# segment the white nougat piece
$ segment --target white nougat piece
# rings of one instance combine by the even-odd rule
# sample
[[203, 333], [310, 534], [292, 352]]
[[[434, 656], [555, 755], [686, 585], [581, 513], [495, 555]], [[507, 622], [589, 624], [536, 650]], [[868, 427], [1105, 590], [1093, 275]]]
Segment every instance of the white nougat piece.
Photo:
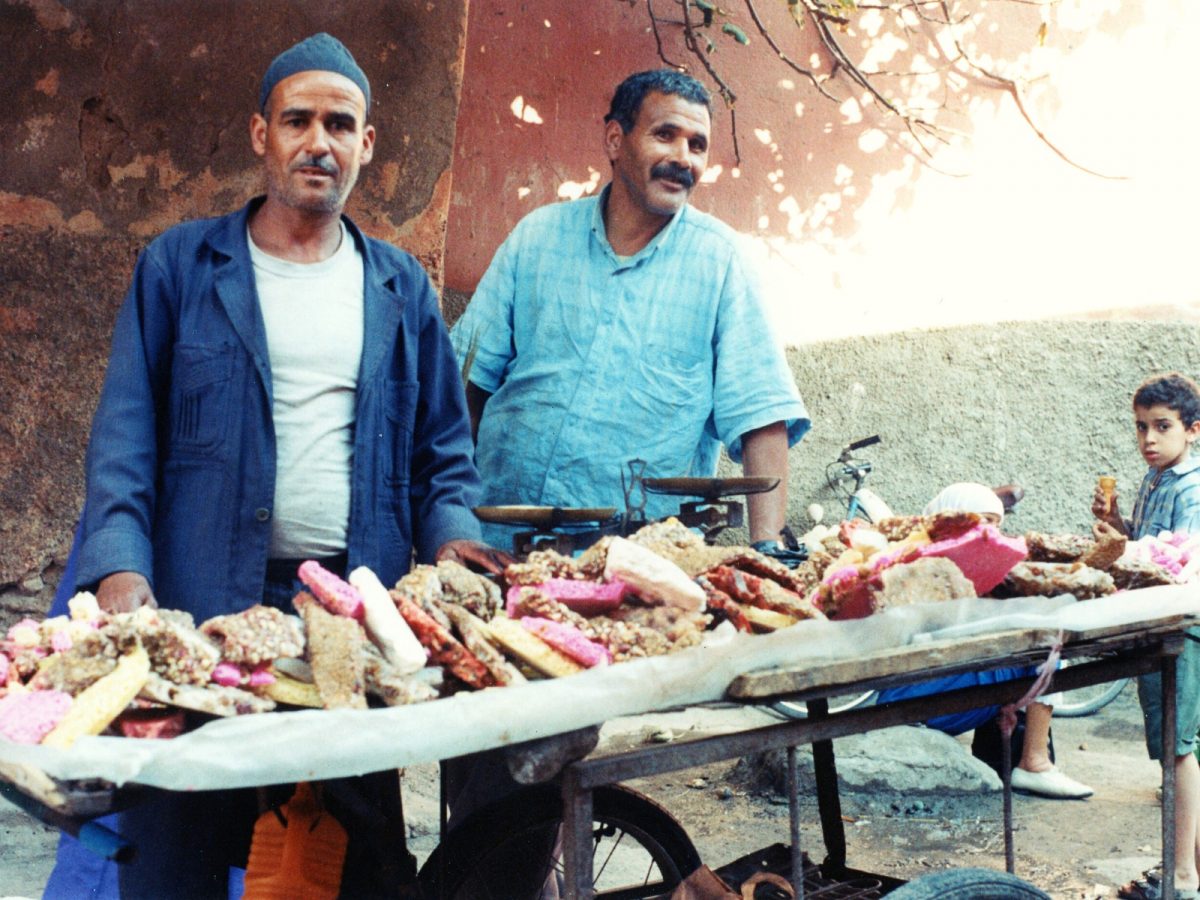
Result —
[[361, 566], [350, 572], [347, 581], [361, 593], [364, 604], [364, 624], [368, 637], [380, 651], [386, 661], [403, 676], [415, 673], [425, 666], [428, 659], [428, 653], [418, 640], [397, 609], [387, 590], [369, 567]]
[[706, 607], [704, 590], [674, 563], [643, 547], [623, 538], [615, 537], [609, 546], [605, 571], [605, 581], [619, 579], [628, 585], [645, 601], [679, 608], [690, 611], [701, 611]]

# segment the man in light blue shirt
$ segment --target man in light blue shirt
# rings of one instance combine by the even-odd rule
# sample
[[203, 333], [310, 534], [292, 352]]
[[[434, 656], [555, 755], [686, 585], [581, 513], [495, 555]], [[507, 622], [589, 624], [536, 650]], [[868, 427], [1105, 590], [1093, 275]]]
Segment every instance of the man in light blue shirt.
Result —
[[[451, 337], [461, 363], [469, 363], [467, 397], [477, 441], [476, 462], [484, 482], [485, 503], [625, 508], [621, 474], [633, 458], [646, 460], [645, 477], [713, 476], [721, 443], [746, 474], [781, 477], [778, 489], [748, 498], [751, 541], [777, 540], [786, 514], [787, 448], [801, 439], [810, 424], [784, 356], [771, 335], [756, 284], [731, 228], [686, 203], [706, 167], [711, 123], [708, 92], [697, 81], [672, 69], [634, 74], [618, 87], [605, 122], [604, 145], [614, 171], [612, 181], [598, 196], [547, 206], [528, 214], [501, 246]], [[657, 518], [677, 511], [679, 498], [648, 496], [646, 517]], [[486, 537], [501, 546], [499, 533]]]

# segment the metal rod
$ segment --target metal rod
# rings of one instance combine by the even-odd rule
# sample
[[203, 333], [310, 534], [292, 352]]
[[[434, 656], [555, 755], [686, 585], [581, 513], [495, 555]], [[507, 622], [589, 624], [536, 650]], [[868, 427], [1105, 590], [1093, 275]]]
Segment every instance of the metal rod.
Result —
[[593, 818], [593, 796], [590, 789], [582, 787], [575, 772], [569, 768], [565, 771], [562, 785], [563, 811], [562, 839], [565, 883], [567, 900], [590, 900], [593, 895], [592, 877], [591, 830]]
[[[448, 819], [449, 793], [447, 769], [447, 762], [443, 760], [439, 764], [439, 846], [445, 847], [448, 828]], [[446, 853], [438, 853], [438, 900], [444, 899], [446, 888]]]
[[1002, 726], [999, 730], [1001, 737], [1001, 757], [1003, 792], [1003, 821], [1006, 871], [1010, 874], [1015, 874], [1015, 851], [1013, 835], [1012, 775], [1012, 758], [1011, 735], [1006, 735]]
[[790, 880], [796, 900], [804, 900], [804, 876], [803, 855], [801, 845], [800, 814], [798, 788], [797, 751], [795, 746], [788, 746], [787, 751], [787, 778], [789, 809], [790, 869]]
[[1161, 808], [1162, 817], [1163, 847], [1162, 897], [1166, 900], [1174, 900], [1175, 893], [1174, 876], [1176, 861], [1176, 819], [1175, 815], [1177, 782], [1176, 775], [1176, 657], [1163, 656], [1161, 664], [1162, 748], [1162, 780], [1163, 794]]

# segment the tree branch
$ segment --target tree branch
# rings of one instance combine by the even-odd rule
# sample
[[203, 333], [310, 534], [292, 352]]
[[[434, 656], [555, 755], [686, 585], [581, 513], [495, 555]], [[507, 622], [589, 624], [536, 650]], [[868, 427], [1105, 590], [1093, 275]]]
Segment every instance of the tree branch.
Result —
[[691, 0], [682, 0], [683, 6], [683, 20], [685, 45], [689, 50], [701, 63], [718, 87], [727, 107], [730, 111], [732, 136], [735, 164], [740, 165], [740, 151], [736, 126], [736, 114], [734, 108], [736, 101], [736, 95], [729, 87], [714, 68], [708, 58], [708, 54], [700, 49], [693, 25], [690, 19], [690, 10]]
[[684, 67], [668, 59], [665, 54], [660, 34], [658, 28], [657, 18], [653, 9], [653, 0], [646, 0], [647, 10], [656, 44], [659, 58], [669, 67], [679, 70], [683, 69]]
[[1062, 160], [1071, 166], [1090, 175], [1110, 180], [1126, 180], [1127, 176], [1106, 174], [1092, 169], [1074, 160], [1051, 140], [1047, 134], [1038, 126], [1026, 105], [1023, 90], [1016, 80], [1004, 76], [985, 68], [974, 60], [962, 45], [957, 36], [952, 36], [952, 44], [958, 55], [956, 60], [950, 59], [951, 64], [960, 60], [970, 71], [961, 74], [977, 82], [987, 83], [991, 87], [1007, 93], [1012, 97], [1021, 116], [1040, 141]]
[[813, 72], [800, 66], [788, 57], [775, 41], [763, 23], [754, 4], [754, 0], [745, 0], [748, 11], [759, 33], [783, 63], [797, 73], [807, 78], [818, 91], [828, 99], [835, 100], [839, 99], [827, 91], [823, 83], [825, 79], [820, 78]]

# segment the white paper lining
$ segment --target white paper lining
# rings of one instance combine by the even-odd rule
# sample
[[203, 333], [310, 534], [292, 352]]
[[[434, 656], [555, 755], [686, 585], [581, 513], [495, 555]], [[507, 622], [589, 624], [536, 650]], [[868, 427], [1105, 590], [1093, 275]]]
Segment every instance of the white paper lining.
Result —
[[998, 601], [979, 599], [911, 606], [849, 622], [808, 621], [769, 635], [713, 634], [708, 645], [665, 657], [631, 661], [565, 678], [473, 692], [410, 706], [368, 710], [304, 711], [250, 715], [214, 721], [170, 741], [86, 736], [68, 750], [0, 742], [0, 762], [28, 763], [59, 779], [101, 778], [118, 785], [133, 782], [174, 790], [219, 789], [340, 777], [428, 762], [598, 724], [613, 718], [720, 700], [733, 679], [744, 672], [846, 659], [923, 640], [1032, 628], [1079, 633], [1200, 612], [1200, 587], [1189, 585], [1143, 589], [1079, 603], [1069, 596]]

